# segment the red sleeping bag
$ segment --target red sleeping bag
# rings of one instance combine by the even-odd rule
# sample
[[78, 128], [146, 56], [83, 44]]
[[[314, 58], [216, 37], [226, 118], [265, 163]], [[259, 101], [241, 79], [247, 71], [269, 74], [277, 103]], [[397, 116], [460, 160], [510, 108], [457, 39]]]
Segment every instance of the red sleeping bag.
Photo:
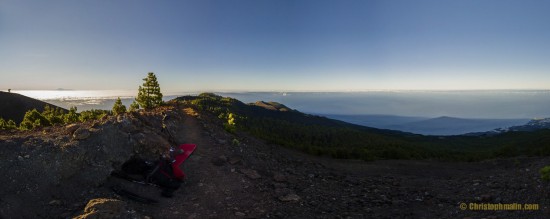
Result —
[[180, 165], [191, 155], [196, 148], [196, 144], [182, 144], [177, 148], [183, 150], [183, 153], [181, 153], [175, 156], [175, 160], [172, 164], [173, 173], [176, 178], [182, 180], [183, 180], [185, 176], [184, 172], [180, 169]]

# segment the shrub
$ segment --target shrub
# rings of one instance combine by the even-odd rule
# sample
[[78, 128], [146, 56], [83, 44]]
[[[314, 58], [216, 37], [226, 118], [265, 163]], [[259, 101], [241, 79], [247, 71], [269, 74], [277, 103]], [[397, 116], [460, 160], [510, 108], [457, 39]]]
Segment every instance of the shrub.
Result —
[[232, 145], [235, 146], [240, 146], [240, 144], [241, 144], [239, 140], [234, 138], [232, 141]]
[[32, 110], [28, 111], [27, 111], [24, 116], [23, 120], [20, 124], [19, 128], [22, 130], [29, 130], [42, 126], [50, 126], [51, 124], [47, 118], [46, 118], [39, 112], [35, 109]]
[[0, 130], [8, 129], [6, 128], [7, 126], [7, 122], [2, 118], [0, 118]]
[[129, 105], [128, 112], [134, 112], [138, 110], [140, 108], [138, 103], [135, 101], [134, 100], [130, 106]]
[[76, 111], [77, 111], [77, 107], [75, 106], [70, 107], [70, 108], [68, 113], [64, 115], [64, 122], [65, 124], [74, 123], [79, 121], [79, 116]]
[[225, 130], [231, 133], [235, 133], [236, 129], [235, 117], [233, 113], [229, 113], [227, 117], [227, 123], [224, 124], [224, 126]]
[[108, 110], [90, 109], [92, 110], [82, 111], [80, 114], [79, 119], [82, 123], [83, 122], [91, 120], [95, 120], [100, 119], [109, 114], [110, 113]]
[[10, 120], [12, 119], [8, 120], [7, 125], [4, 127], [9, 130], [13, 129], [17, 129], [17, 127], [16, 123], [12, 120]]
[[2, 118], [0, 118], [0, 129], [3, 129], [1, 130], [5, 129], [5, 127], [7, 124], [7, 122]]
[[64, 121], [64, 114], [63, 112], [60, 108], [56, 107], [55, 109], [51, 107], [48, 105], [46, 105], [43, 110], [42, 114], [45, 118], [49, 120], [49, 121], [52, 125], [57, 124], [62, 124]]
[[542, 180], [546, 181], [550, 181], [550, 166], [546, 166], [542, 168], [541, 168], [539, 172], [540, 172]]

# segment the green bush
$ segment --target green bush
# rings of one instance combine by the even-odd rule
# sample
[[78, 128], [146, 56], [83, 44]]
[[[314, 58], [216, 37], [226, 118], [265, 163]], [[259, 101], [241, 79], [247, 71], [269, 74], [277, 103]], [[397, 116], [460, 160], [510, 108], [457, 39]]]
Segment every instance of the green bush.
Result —
[[6, 128], [4, 127], [8, 124], [7, 123], [3, 118], [0, 118], [0, 129], [2, 130]]
[[67, 124], [74, 123], [79, 121], [79, 116], [77, 112], [77, 108], [78, 107], [74, 106], [70, 108], [68, 113], [64, 115], [64, 123]]
[[239, 146], [241, 144], [239, 140], [234, 138], [232, 141], [232, 145], [235, 146]]
[[542, 180], [546, 181], [550, 181], [550, 166], [546, 166], [542, 168], [541, 168], [539, 172], [540, 172]]
[[140, 108], [138, 103], [135, 101], [134, 100], [130, 106], [129, 105], [128, 112], [134, 112], [138, 110]]
[[227, 123], [224, 123], [224, 127], [226, 131], [231, 133], [235, 133], [236, 129], [235, 117], [234, 114], [230, 113], [229, 113], [227, 117]]
[[5, 121], [3, 118], [0, 118], [0, 130], [8, 130], [15, 129], [17, 128], [16, 123], [12, 120]]
[[46, 105], [43, 110], [42, 114], [45, 118], [49, 120], [49, 121], [52, 125], [56, 124], [60, 124], [64, 123], [63, 115], [64, 115], [63, 111], [62, 109], [57, 107], [54, 109], [55, 108], [48, 106], [50, 105]]
[[35, 109], [32, 110], [28, 111], [27, 111], [24, 116], [23, 120], [20, 124], [19, 129], [24, 130], [29, 130], [42, 126], [50, 126], [51, 124], [48, 119]]
[[12, 119], [8, 120], [7, 124], [6, 129], [10, 130], [11, 129], [17, 129], [17, 127], [16, 123], [12, 120], [10, 120]]
[[110, 111], [106, 110], [93, 109], [89, 110], [83, 111], [80, 113], [79, 120], [82, 122], [100, 119], [109, 114], [110, 114]]

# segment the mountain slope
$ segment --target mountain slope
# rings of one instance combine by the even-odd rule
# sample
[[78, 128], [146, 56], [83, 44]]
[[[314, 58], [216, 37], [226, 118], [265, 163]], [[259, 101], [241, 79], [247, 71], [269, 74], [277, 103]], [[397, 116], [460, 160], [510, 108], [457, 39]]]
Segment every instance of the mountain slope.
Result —
[[[26, 112], [33, 109], [37, 109], [38, 111], [42, 111], [46, 105], [48, 105], [53, 108], [58, 107], [48, 103], [35, 99], [21, 95], [16, 93], [12, 93], [4, 92], [0, 91], [0, 102], [3, 104], [0, 104], [0, 118], [7, 120], [12, 120], [18, 124], [22, 121], [24, 116]], [[64, 112], [67, 111], [63, 108]]]
[[[226, 130], [233, 133], [245, 132], [265, 141], [315, 155], [328, 156], [335, 158], [370, 160], [383, 159], [422, 159], [465, 160], [472, 161], [500, 157], [506, 157], [524, 155], [550, 155], [550, 141], [545, 130], [528, 133], [508, 133], [492, 136], [426, 136], [398, 131], [371, 128], [347, 123], [340, 121], [302, 113], [296, 110], [284, 111], [273, 110], [272, 106], [265, 106], [265, 101], [259, 107], [255, 104], [245, 104], [235, 99], [220, 96], [213, 94], [202, 94], [198, 96], [185, 96], [176, 98], [174, 102], [193, 108], [202, 114], [215, 119], [211, 121], [224, 126]], [[454, 118], [441, 118], [433, 123], [442, 120], [447, 123], [461, 121]], [[469, 124], [473, 121], [465, 121]]]
[[417, 143], [425, 137], [418, 135], [396, 131], [371, 128], [347, 123], [340, 121], [302, 113], [295, 110], [274, 110], [263, 102], [258, 107], [258, 104], [246, 104], [231, 98], [223, 97], [212, 94], [202, 94], [198, 96], [185, 96], [174, 99], [195, 108], [201, 112], [209, 113], [218, 118], [230, 131], [234, 129], [248, 132], [269, 142], [300, 150], [311, 154], [331, 156], [337, 158], [351, 158], [367, 160], [381, 158], [422, 158], [432, 156], [438, 156], [438, 150], [433, 150]]
[[282, 111], [291, 111], [293, 110], [284, 105], [276, 102], [271, 102], [257, 101], [257, 102], [249, 104], [250, 105], [258, 106], [269, 110]]

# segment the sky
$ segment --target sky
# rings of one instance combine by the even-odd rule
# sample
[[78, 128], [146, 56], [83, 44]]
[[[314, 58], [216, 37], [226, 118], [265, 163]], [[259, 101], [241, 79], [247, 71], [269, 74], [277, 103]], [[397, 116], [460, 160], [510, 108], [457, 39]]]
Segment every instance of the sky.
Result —
[[15, 89], [67, 89], [88, 90], [137, 89], [148, 72], [155, 72], [163, 91], [351, 91], [374, 90], [451, 90], [488, 89], [550, 89], [550, 1], [534, 0], [431, 0], [362, 0], [358, 1], [290, 0], [218, 0], [176, 1], [102, 0], [58, 1], [28, 0], [0, 0], [0, 90]]

